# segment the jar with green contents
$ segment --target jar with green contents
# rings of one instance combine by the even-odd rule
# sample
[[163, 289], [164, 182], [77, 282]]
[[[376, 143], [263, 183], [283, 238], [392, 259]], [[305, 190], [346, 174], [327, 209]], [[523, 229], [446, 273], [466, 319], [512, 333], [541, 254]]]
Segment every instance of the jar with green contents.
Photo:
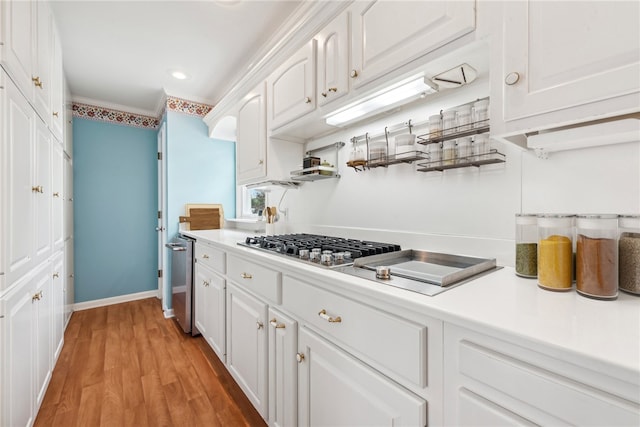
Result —
[[537, 278], [537, 222], [537, 215], [533, 214], [516, 214], [515, 220], [516, 224], [516, 234], [515, 238], [516, 248], [516, 252], [515, 269], [516, 275], [527, 278]]
[[567, 291], [572, 289], [573, 227], [573, 221], [574, 215], [566, 214], [556, 214], [552, 215], [538, 215], [538, 252], [537, 263], [538, 285], [542, 288], [557, 291]]
[[619, 289], [632, 294], [640, 295], [640, 215], [620, 215], [619, 220], [619, 238], [618, 242], [619, 256]]
[[618, 294], [618, 244], [617, 240], [618, 228], [618, 215], [609, 214], [605, 215], [578, 215], [576, 222], [576, 289], [579, 294], [597, 299], [615, 299]]

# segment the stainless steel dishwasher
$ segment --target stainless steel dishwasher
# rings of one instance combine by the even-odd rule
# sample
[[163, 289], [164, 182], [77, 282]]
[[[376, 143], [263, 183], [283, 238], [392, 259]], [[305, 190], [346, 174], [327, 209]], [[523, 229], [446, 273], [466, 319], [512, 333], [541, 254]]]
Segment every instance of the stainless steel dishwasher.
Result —
[[172, 305], [174, 313], [174, 317], [185, 333], [189, 333], [194, 336], [199, 334], [193, 322], [194, 308], [193, 289], [194, 253], [194, 240], [184, 236], [179, 236], [165, 246], [171, 250], [171, 273]]

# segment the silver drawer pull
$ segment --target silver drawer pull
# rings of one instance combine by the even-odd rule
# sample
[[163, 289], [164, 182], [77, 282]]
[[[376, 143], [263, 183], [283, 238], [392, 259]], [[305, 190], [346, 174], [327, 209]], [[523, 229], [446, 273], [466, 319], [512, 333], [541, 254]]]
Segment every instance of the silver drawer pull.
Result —
[[244, 279], [252, 279], [252, 275], [244, 272], [241, 275], [241, 277]]
[[285, 327], [285, 325], [280, 323], [277, 323], [277, 321], [275, 318], [270, 320], [270, 325], [277, 329], [284, 329]]
[[330, 323], [340, 323], [342, 320], [340, 316], [335, 317], [335, 318], [330, 316], [327, 314], [325, 309], [322, 309], [318, 314], [321, 318], [329, 322]]
[[208, 259], [210, 258], [209, 255], [205, 254], [203, 254], [202, 258], [204, 259]]
[[204, 280], [203, 281], [202, 285], [205, 287], [207, 287], [211, 284], [210, 283]]

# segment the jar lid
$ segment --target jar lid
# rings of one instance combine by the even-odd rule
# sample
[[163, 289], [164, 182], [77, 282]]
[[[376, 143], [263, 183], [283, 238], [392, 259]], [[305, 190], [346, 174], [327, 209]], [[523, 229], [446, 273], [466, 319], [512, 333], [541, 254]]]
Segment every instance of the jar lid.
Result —
[[537, 224], [538, 216], [537, 214], [515, 213], [516, 219], [516, 223], [522, 225], [532, 225]]
[[543, 218], [571, 218], [577, 216], [574, 214], [539, 214], [538, 217]]
[[541, 227], [551, 227], [549, 228], [558, 227], [571, 227], [575, 216], [574, 214], [542, 214], [538, 216], [538, 225]]
[[582, 219], [617, 219], [619, 215], [617, 214], [579, 214], [575, 217]]
[[620, 217], [618, 218], [640, 218], [640, 214], [622, 214], [618, 216]]

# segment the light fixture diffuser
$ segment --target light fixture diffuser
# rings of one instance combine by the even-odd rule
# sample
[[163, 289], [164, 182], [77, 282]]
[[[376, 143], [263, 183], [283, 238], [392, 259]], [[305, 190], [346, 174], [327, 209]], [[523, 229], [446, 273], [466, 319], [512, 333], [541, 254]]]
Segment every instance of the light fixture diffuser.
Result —
[[437, 86], [426, 80], [423, 76], [417, 77], [414, 76], [375, 93], [367, 99], [350, 105], [326, 117], [325, 121], [328, 125], [335, 126], [340, 126], [379, 112], [392, 108], [401, 102], [427, 94], [437, 92]]

